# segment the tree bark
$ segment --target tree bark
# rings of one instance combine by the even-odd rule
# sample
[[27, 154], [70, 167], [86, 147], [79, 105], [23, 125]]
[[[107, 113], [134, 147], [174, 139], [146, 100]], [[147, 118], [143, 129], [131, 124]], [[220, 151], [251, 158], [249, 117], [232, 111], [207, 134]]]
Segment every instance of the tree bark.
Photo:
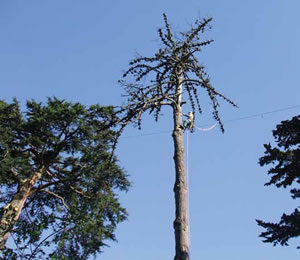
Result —
[[173, 110], [174, 128], [172, 136], [174, 144], [174, 152], [175, 172], [176, 174], [174, 187], [175, 199], [175, 218], [174, 222], [175, 238], [175, 250], [176, 252], [174, 260], [189, 260], [189, 221], [187, 211], [188, 207], [187, 194], [187, 190], [185, 169], [184, 154], [184, 131], [182, 123], [181, 95], [182, 91], [182, 86], [179, 84], [177, 91], [178, 95], [176, 105], [173, 106]]
[[41, 171], [37, 171], [32, 174], [31, 177], [21, 181], [19, 184], [18, 189], [11, 202], [4, 207], [4, 211], [0, 221], [0, 250], [4, 250], [6, 242], [9, 237], [11, 231], [18, 220], [26, 201], [30, 195], [32, 189], [34, 185], [37, 181], [42, 175], [42, 169]]

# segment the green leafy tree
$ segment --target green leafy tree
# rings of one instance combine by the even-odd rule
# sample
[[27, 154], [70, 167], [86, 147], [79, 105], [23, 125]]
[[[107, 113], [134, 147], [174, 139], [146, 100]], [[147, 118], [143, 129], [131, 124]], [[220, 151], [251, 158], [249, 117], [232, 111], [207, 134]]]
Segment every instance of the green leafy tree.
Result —
[[[16, 99], [10, 104], [0, 100], [0, 171], [1, 211], [0, 244], [3, 256], [8, 258], [33, 259], [44, 259], [48, 257], [52, 259], [86, 259], [90, 256], [101, 252], [106, 240], [115, 240], [114, 231], [118, 223], [125, 220], [127, 216], [125, 209], [120, 205], [116, 190], [128, 190], [129, 184], [126, 174], [117, 164], [117, 159], [110, 153], [117, 133], [112, 129], [116, 120], [113, 108], [96, 105], [86, 107], [78, 103], [72, 103], [50, 97], [46, 105], [28, 100], [26, 112], [22, 113]], [[11, 235], [17, 246], [16, 251], [6, 247], [6, 242]]]
[[[154, 115], [156, 121], [159, 119], [161, 110], [164, 106], [170, 107], [173, 113], [173, 133], [175, 173], [175, 182], [174, 187], [176, 215], [174, 220], [175, 238], [175, 260], [189, 260], [189, 236], [188, 231], [189, 222], [187, 212], [187, 191], [184, 158], [184, 131], [187, 129], [193, 131], [193, 124], [197, 111], [201, 114], [202, 110], [199, 99], [201, 89], [208, 94], [209, 99], [212, 103], [212, 110], [214, 119], [218, 122], [222, 131], [224, 131], [223, 125], [219, 115], [219, 97], [234, 106], [236, 106], [233, 102], [216, 90], [212, 85], [203, 65], [200, 63], [196, 54], [200, 52], [204, 46], [208, 45], [213, 41], [204, 39], [203, 34], [210, 26], [211, 18], [206, 19], [196, 20], [195, 24], [187, 31], [175, 36], [173, 34], [166, 15], [164, 13], [164, 28], [158, 29], [159, 37], [161, 41], [161, 47], [152, 57], [139, 56], [130, 62], [129, 68], [124, 74], [124, 79], [120, 81], [128, 97], [127, 102], [123, 107], [126, 116], [123, 119], [123, 125], [130, 123], [136, 123], [140, 128], [142, 116], [146, 111]], [[183, 104], [189, 104], [188, 120], [184, 122]]]
[[[298, 199], [300, 196], [299, 182], [300, 184], [300, 116], [294, 116], [291, 120], [283, 121], [273, 130], [273, 134], [277, 147], [272, 147], [271, 144], [265, 144], [265, 155], [259, 159], [260, 166], [271, 165], [273, 166], [268, 170], [268, 174], [272, 176], [270, 180], [264, 185], [274, 185], [279, 188], [280, 187], [286, 188], [290, 186], [294, 187], [290, 191], [293, 199]], [[257, 220], [258, 225], [263, 227], [266, 230], [260, 234], [260, 237], [264, 238], [263, 242], [272, 243], [275, 245], [280, 244], [284, 246], [288, 245], [288, 240], [292, 238], [300, 237], [300, 211], [297, 207], [290, 215], [284, 214], [281, 216], [281, 220], [277, 223], [273, 223], [265, 222], [261, 220]]]

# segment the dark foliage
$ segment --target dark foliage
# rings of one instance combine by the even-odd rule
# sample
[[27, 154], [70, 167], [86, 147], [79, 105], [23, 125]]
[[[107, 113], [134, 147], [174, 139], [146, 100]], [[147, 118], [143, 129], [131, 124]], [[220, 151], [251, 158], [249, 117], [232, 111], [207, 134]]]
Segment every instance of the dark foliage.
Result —
[[9, 230], [17, 246], [17, 250], [6, 249], [2, 252], [3, 256], [14, 259], [14, 255], [21, 259], [67, 259], [85, 259], [102, 251], [106, 240], [115, 240], [114, 231], [118, 223], [126, 219], [127, 214], [118, 201], [117, 190], [127, 190], [129, 184], [126, 174], [117, 164], [116, 158], [110, 154], [117, 133], [112, 128], [115, 121], [113, 108], [96, 105], [86, 107], [78, 103], [71, 103], [55, 98], [49, 98], [46, 105], [28, 100], [26, 112], [22, 113], [16, 100], [10, 104], [0, 100], [0, 163], [1, 217], [6, 207], [14, 198], [20, 187], [35, 171], [40, 171], [41, 175], [32, 188], [16, 224]]
[[[283, 187], [294, 186], [290, 191], [293, 199], [296, 199], [300, 197], [300, 190], [298, 186], [300, 182], [300, 116], [294, 116], [291, 120], [283, 121], [279, 124], [273, 132], [273, 135], [277, 144], [277, 147], [272, 147], [271, 144], [265, 144], [265, 155], [259, 159], [259, 164], [262, 166], [271, 164], [273, 166], [267, 171], [271, 176], [271, 180], [264, 185], [274, 185], [277, 187]], [[292, 238], [300, 237], [300, 213], [297, 208], [289, 215], [283, 214], [279, 223], [270, 223], [257, 220], [258, 225], [263, 227], [267, 230], [259, 235], [264, 238], [264, 242], [274, 243], [273, 245], [281, 244], [282, 245], [288, 245], [288, 240]]]

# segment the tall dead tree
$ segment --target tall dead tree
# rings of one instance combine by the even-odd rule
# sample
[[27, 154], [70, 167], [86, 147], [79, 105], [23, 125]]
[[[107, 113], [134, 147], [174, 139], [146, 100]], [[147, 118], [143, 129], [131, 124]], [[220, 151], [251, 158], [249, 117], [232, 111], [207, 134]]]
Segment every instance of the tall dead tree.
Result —
[[[126, 92], [128, 98], [126, 103], [123, 107], [123, 111], [126, 115], [123, 119], [123, 125], [134, 122], [141, 126], [141, 117], [144, 112], [148, 111], [155, 116], [156, 122], [159, 118], [162, 106], [168, 106], [172, 108], [174, 125], [172, 134], [174, 145], [175, 181], [174, 190], [175, 196], [176, 216], [174, 221], [175, 239], [176, 249], [175, 260], [189, 260], [188, 230], [189, 222], [187, 212], [188, 203], [187, 200], [187, 188], [184, 159], [184, 132], [186, 128], [183, 123], [183, 115], [182, 106], [188, 103], [194, 117], [196, 113], [196, 109], [201, 115], [202, 111], [200, 104], [198, 90], [203, 89], [206, 91], [212, 103], [213, 108], [212, 110], [214, 119], [218, 122], [222, 132], [224, 132], [224, 128], [218, 112], [219, 103], [217, 98], [221, 98], [232, 105], [236, 106], [232, 101], [220, 93], [212, 86], [208, 75], [196, 56], [204, 46], [209, 44], [214, 40], [202, 40], [202, 34], [209, 28], [212, 18], [197, 20], [194, 25], [187, 32], [182, 32], [176, 37], [173, 35], [166, 15], [163, 13], [164, 23], [164, 27], [159, 29], [158, 31], [162, 46], [152, 57], [139, 56], [129, 63], [129, 69], [124, 73], [123, 78], [120, 82]], [[146, 83], [140, 84], [141, 80]], [[151, 78], [146, 79], [147, 76]]]

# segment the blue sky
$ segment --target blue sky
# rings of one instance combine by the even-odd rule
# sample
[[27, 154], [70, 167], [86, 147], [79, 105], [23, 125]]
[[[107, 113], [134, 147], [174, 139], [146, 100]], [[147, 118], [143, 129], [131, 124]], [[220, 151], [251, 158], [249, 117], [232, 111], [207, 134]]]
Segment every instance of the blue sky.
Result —
[[[205, 48], [199, 59], [207, 68], [215, 88], [235, 101], [241, 107], [237, 110], [222, 102], [221, 115], [225, 122], [225, 135], [217, 128], [208, 132], [196, 132], [189, 137], [190, 212], [191, 224], [191, 259], [222, 260], [299, 260], [299, 253], [296, 249], [297, 242], [292, 240], [289, 247], [274, 246], [262, 243], [258, 235], [262, 230], [256, 225], [255, 218], [277, 222], [283, 212], [289, 213], [299, 204], [290, 198], [288, 191], [262, 185], [268, 180], [266, 168], [258, 167], [258, 158], [263, 155], [263, 144], [273, 141], [271, 132], [279, 122], [299, 114], [300, 108], [229, 122], [234, 119], [293, 106], [300, 105], [299, 97], [300, 37], [299, 31], [300, 17], [300, 2], [296, 0], [239, 1], [165, 0], [139, 1], [135, 0], [91, 1], [59, 0], [0, 1], [0, 78], [1, 98], [10, 101], [16, 96], [23, 104], [28, 98], [43, 102], [49, 95], [89, 105], [94, 103], [119, 105], [123, 102], [122, 91], [117, 82], [131, 59], [138, 53], [149, 55], [155, 51], [158, 45], [157, 29], [163, 24], [162, 13], [167, 12], [172, 28], [177, 31], [184, 30], [199, 17], [213, 16], [213, 27], [206, 37], [215, 39], [214, 43]], [[118, 153], [121, 165], [127, 170], [133, 185], [128, 194], [120, 194], [120, 199], [129, 212], [129, 220], [118, 226], [117, 233], [118, 243], [113, 243], [96, 259], [115, 260], [154, 260], [172, 259], [174, 255], [174, 243], [172, 223], [174, 218], [174, 198], [172, 190], [174, 181], [173, 148], [171, 136], [172, 121], [170, 112], [166, 109], [159, 123], [145, 115], [142, 132], [129, 126], [120, 142]], [[200, 99], [207, 111], [195, 121], [198, 126], [214, 124], [206, 94], [202, 91]]]

